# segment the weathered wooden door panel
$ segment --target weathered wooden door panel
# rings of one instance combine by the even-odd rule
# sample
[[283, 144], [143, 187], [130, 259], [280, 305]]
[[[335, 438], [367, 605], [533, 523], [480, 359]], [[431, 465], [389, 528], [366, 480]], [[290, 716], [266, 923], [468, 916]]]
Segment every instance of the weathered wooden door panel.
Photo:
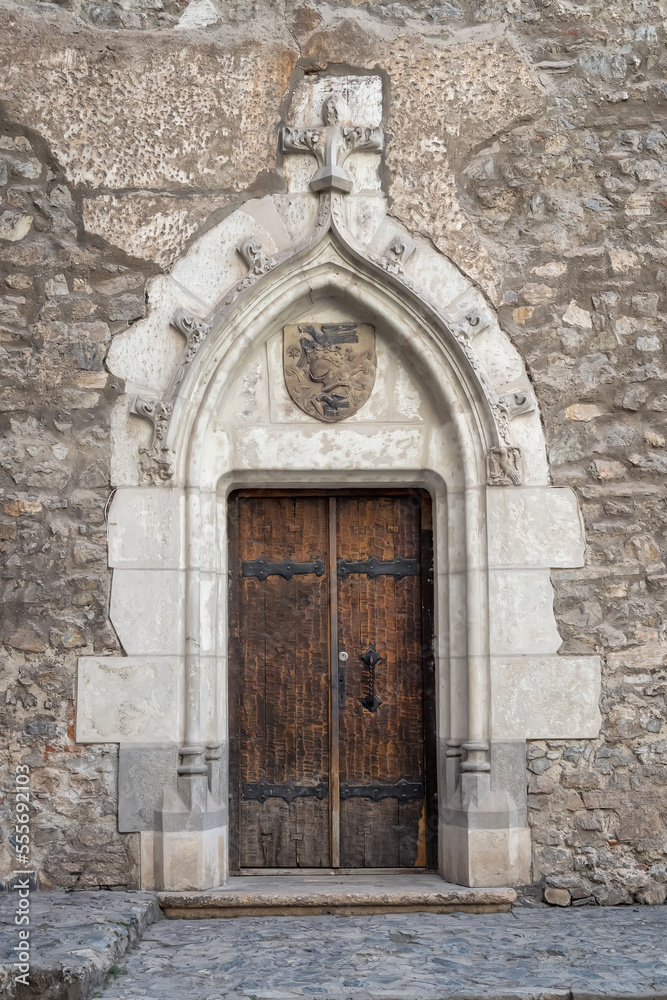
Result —
[[426, 767], [434, 737], [432, 714], [424, 690], [432, 698], [431, 622], [430, 507], [423, 493], [386, 494], [236, 496], [230, 504], [230, 565], [232, 580], [230, 670], [232, 868], [419, 868], [434, 864], [433, 842], [427, 846], [427, 830], [433, 828], [434, 774]]
[[420, 817], [424, 799], [424, 724], [420, 568], [420, 499], [418, 495], [340, 497], [337, 501], [338, 614], [339, 648], [348, 653], [344, 708], [340, 710], [341, 858], [342, 867], [395, 867], [424, 865], [423, 831], [420, 839]]
[[329, 865], [329, 728], [328, 723], [329, 697], [328, 581], [324, 566], [328, 563], [327, 504], [323, 497], [249, 497], [236, 500], [236, 583], [239, 588], [234, 638], [236, 675], [233, 679], [235, 790], [238, 800], [238, 864], [242, 867], [316, 867]]

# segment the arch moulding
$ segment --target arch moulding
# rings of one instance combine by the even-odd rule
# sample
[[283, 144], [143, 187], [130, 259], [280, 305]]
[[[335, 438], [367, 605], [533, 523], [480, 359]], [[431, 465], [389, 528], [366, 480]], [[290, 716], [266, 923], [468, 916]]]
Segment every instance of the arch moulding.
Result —
[[[227, 880], [227, 863], [227, 497], [236, 487], [419, 486], [432, 494], [435, 544], [435, 632], [439, 870], [444, 879], [470, 886], [512, 885], [530, 882], [530, 836], [526, 812], [525, 740], [596, 737], [599, 729], [599, 658], [559, 656], [550, 570], [583, 565], [583, 536], [576, 498], [570, 490], [551, 486], [538, 408], [522, 360], [480, 292], [431, 243], [389, 218], [377, 170], [381, 146], [381, 87], [366, 105], [366, 120], [345, 125], [345, 108], [326, 102], [326, 78], [303, 83], [302, 117], [321, 114], [320, 133], [336, 129], [346, 155], [319, 154], [316, 175], [303, 175], [306, 127], [285, 128], [283, 138], [288, 191], [247, 203], [201, 237], [150, 289], [150, 315], [114, 340], [108, 367], [126, 383], [113, 418], [114, 499], [109, 512], [109, 562], [113, 570], [111, 616], [125, 655], [79, 659], [76, 739], [82, 743], [119, 743], [119, 830], [141, 833], [141, 886], [168, 889], [208, 889]], [[282, 328], [304, 321], [371, 323], [377, 332], [377, 378], [369, 399], [353, 416], [334, 424], [324, 424], [300, 410], [288, 395], [283, 375]], [[373, 94], [373, 78], [363, 77], [363, 87]]]

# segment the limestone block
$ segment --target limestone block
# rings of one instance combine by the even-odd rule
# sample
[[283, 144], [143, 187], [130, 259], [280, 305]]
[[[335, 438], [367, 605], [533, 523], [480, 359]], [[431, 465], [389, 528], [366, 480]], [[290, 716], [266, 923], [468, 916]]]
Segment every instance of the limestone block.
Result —
[[183, 250], [191, 237], [213, 212], [226, 207], [229, 199], [225, 196], [190, 196], [187, 201], [180, 197], [148, 191], [136, 191], [120, 194], [104, 194], [83, 198], [83, 217], [86, 231], [100, 236], [132, 256], [157, 262], [162, 268], [168, 268]]
[[[269, 417], [269, 393], [266, 355], [268, 346], [270, 354], [270, 364], [277, 367], [282, 377], [282, 335], [277, 335], [268, 343], [272, 346], [274, 340], [278, 342], [273, 352], [268, 345], [263, 345], [245, 362], [243, 370], [220, 401], [220, 420], [230, 424], [253, 422], [266, 422]], [[287, 397], [284, 380], [275, 378]], [[309, 419], [306, 415], [302, 414], [305, 419]]]
[[200, 637], [200, 652], [202, 656], [214, 654], [216, 649], [216, 631], [215, 627], [217, 614], [217, 574], [210, 572], [201, 572], [199, 579], [200, 585], [199, 589], [201, 630]]
[[283, 167], [287, 185], [287, 191], [289, 195], [306, 194], [310, 191], [310, 181], [317, 168], [316, 158], [305, 155], [284, 155]]
[[493, 739], [566, 739], [595, 738], [599, 733], [601, 718], [598, 702], [601, 688], [601, 670], [599, 656], [569, 657], [491, 656], [492, 719]]
[[155, 887], [154, 848], [155, 833], [151, 830], [140, 831], [140, 889], [144, 891], [153, 891]]
[[[383, 196], [351, 195], [344, 202], [347, 227], [356, 239], [363, 244], [370, 244], [386, 214], [386, 201]], [[358, 175], [354, 173], [355, 183], [358, 179]]]
[[[472, 288], [469, 281], [445, 256], [439, 253], [425, 240], [409, 232], [392, 218], [387, 216], [378, 229], [371, 243], [371, 247], [376, 253], [383, 255], [394, 237], [399, 236], [408, 239], [416, 248], [407, 263], [406, 274], [414, 279], [424, 291], [428, 301], [439, 309], [446, 311], [450, 303]], [[479, 295], [480, 303], [484, 300]]]
[[176, 831], [155, 833], [154, 841], [155, 884], [156, 888], [167, 891], [186, 890], [200, 890], [218, 887], [226, 880], [227, 828], [222, 827], [196, 831]]
[[382, 186], [380, 171], [382, 160], [381, 155], [367, 153], [362, 156], [352, 155], [346, 163], [346, 168], [353, 182], [353, 192], [372, 192], [382, 193]]
[[263, 230], [268, 233], [273, 240], [279, 251], [289, 249], [293, 242], [277, 209], [274, 200], [270, 195], [260, 199], [253, 199], [244, 204], [243, 211], [252, 217]]
[[110, 478], [112, 487], [135, 486], [140, 484], [139, 456], [139, 448], [149, 448], [153, 428], [148, 421], [138, 418], [130, 413], [133, 396], [125, 394], [118, 397], [112, 410], [110, 427], [111, 449], [111, 463]]
[[315, 224], [318, 207], [318, 197], [310, 192], [297, 193], [273, 194], [272, 199], [290, 240], [294, 244], [302, 240]]
[[524, 374], [524, 366], [521, 358], [517, 350], [506, 335], [502, 332], [494, 317], [485, 330], [481, 331], [472, 341], [473, 351], [480, 361], [493, 386], [499, 390], [509, 383], [521, 378]]
[[139, 745], [133, 743], [120, 745], [118, 763], [118, 827], [120, 832], [153, 831], [155, 823], [154, 811], [159, 807], [165, 787], [176, 789], [177, 771], [179, 763], [178, 746], [174, 743], [167, 745], [158, 745], [154, 743]]
[[490, 887], [520, 885], [530, 883], [530, 862], [531, 852], [530, 829], [521, 827], [508, 827], [497, 829], [469, 829], [459, 826], [445, 826], [441, 833], [440, 842], [447, 845], [443, 855], [443, 877], [449, 881], [472, 887]]
[[93, 188], [170, 191], [185, 188], [244, 191], [264, 172], [276, 169], [276, 143], [268, 138], [274, 136], [281, 106], [297, 56], [293, 43], [280, 38], [280, 29], [274, 30], [272, 37], [246, 41], [240, 46], [231, 39], [224, 47], [202, 46], [184, 31], [158, 33], [144, 48], [114, 32], [113, 73], [100, 60], [88, 30], [58, 31], [46, 20], [41, 33], [32, 26], [28, 44], [18, 44], [24, 32], [3, 27], [0, 42], [14, 34], [11, 61], [4, 52], [0, 65], [3, 89], [12, 88], [12, 96], [29, 120], [39, 124], [40, 132], [71, 182]]
[[545, 570], [497, 570], [489, 570], [489, 595], [490, 649], [492, 654], [542, 654], [555, 653], [561, 645], [561, 638], [556, 627], [553, 611], [553, 591], [549, 572]]
[[110, 567], [171, 569], [179, 566], [180, 514], [183, 498], [181, 490], [161, 488], [118, 488], [110, 508], [108, 518], [108, 540], [109, 562]]
[[129, 656], [125, 657], [80, 657], [78, 663], [76, 738], [78, 743], [147, 742], [180, 741], [182, 693], [181, 667], [177, 658], [164, 656], [145, 657]]
[[183, 308], [203, 319], [208, 311], [203, 303], [165, 276], [158, 276], [151, 282], [148, 292], [148, 315], [112, 340], [107, 360], [110, 371], [130, 384], [127, 388], [127, 392], [145, 390], [154, 395], [164, 394], [180, 365], [185, 351], [186, 343], [184, 336], [171, 326], [171, 320], [178, 308]]
[[462, 460], [456, 428], [453, 422], [446, 420], [439, 424], [435, 423], [430, 425], [430, 431], [428, 435], [424, 466], [428, 470], [437, 470], [438, 481], [445, 481], [450, 489], [459, 493], [464, 489], [464, 465]]
[[110, 617], [125, 651], [130, 655], [155, 654], [169, 655], [180, 652], [182, 604], [180, 575], [177, 570], [155, 569], [123, 569], [114, 570], [110, 607]]
[[184, 30], [205, 27], [217, 23], [220, 19], [220, 15], [212, 0], [190, 0], [190, 1], [175, 26], [175, 30]]
[[340, 425], [334, 428], [298, 427], [294, 425], [284, 427], [253, 427], [245, 431], [241, 429], [234, 434], [234, 464], [237, 469], [287, 469], [332, 470], [417, 469], [423, 466], [425, 432], [421, 426], [411, 425], [393, 426], [385, 424], [367, 429]]
[[348, 123], [368, 127], [380, 127], [382, 123], [383, 106], [382, 77], [375, 75], [343, 75], [334, 77], [317, 74], [304, 76], [295, 89], [287, 119], [289, 125], [305, 126], [322, 124], [322, 106], [325, 99], [334, 94], [339, 95], [345, 101], [348, 111]]
[[539, 412], [535, 410], [526, 414], [522, 414], [511, 420], [510, 431], [513, 444], [521, 449], [522, 482], [527, 486], [548, 486], [550, 478], [544, 438]]
[[[214, 655], [203, 655], [200, 659], [201, 678], [200, 683], [200, 713], [202, 729], [206, 739], [216, 740], [219, 720], [216, 717], [218, 678], [220, 663]], [[225, 679], [220, 677], [221, 683], [225, 684]]]
[[391, 399], [393, 406], [392, 420], [420, 421], [429, 417], [431, 408], [425, 397], [423, 387], [419, 386], [411, 371], [406, 366], [396, 363], [394, 367], [394, 384]]
[[201, 237], [188, 252], [172, 268], [171, 277], [209, 308], [213, 307], [230, 287], [248, 273], [248, 267], [236, 249], [245, 239], [256, 238], [266, 253], [275, 254], [278, 248], [273, 238], [261, 227], [253, 216], [239, 209]]
[[576, 495], [570, 488], [540, 487], [525, 487], [516, 489], [487, 488], [488, 545], [489, 567], [538, 567], [571, 568], [583, 566], [585, 545]]

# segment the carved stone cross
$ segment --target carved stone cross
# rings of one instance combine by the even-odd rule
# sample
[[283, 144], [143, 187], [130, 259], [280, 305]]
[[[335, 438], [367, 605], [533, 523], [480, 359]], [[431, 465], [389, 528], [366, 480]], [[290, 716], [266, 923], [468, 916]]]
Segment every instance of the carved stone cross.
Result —
[[350, 154], [358, 151], [381, 152], [384, 144], [382, 129], [344, 124], [347, 108], [342, 98], [336, 94], [325, 99], [322, 112], [324, 126], [317, 126], [298, 128], [285, 126], [282, 131], [282, 151], [288, 153], [309, 153], [316, 157], [319, 168], [308, 183], [314, 192], [336, 190], [347, 193], [352, 189], [353, 181], [343, 165]]

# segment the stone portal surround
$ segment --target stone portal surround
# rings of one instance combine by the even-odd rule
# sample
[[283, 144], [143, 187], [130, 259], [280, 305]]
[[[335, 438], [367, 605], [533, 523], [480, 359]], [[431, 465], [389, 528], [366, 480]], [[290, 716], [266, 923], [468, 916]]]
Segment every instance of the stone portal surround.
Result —
[[[530, 843], [525, 810], [525, 739], [594, 737], [599, 730], [599, 658], [556, 656], [560, 641], [553, 616], [550, 568], [583, 565], [583, 539], [575, 496], [570, 490], [550, 488], [542, 429], [522, 360], [480, 294], [446, 258], [388, 216], [378, 174], [379, 151], [351, 152], [346, 162], [352, 193], [340, 195], [340, 174], [321, 195], [311, 193], [312, 158], [289, 150], [284, 161], [289, 194], [249, 202], [203, 236], [150, 290], [150, 316], [114, 340], [108, 365], [127, 385], [114, 416], [114, 478], [117, 492], [109, 514], [109, 560], [114, 572], [110, 614], [127, 656], [80, 659], [76, 740], [121, 744], [119, 829], [142, 833], [142, 885], [172, 889], [211, 888], [226, 875], [226, 495], [237, 485], [422, 485], [433, 494], [436, 538], [436, 586], [441, 874], [469, 886], [529, 882]], [[378, 331], [378, 379], [370, 400], [354, 417], [332, 428], [323, 427], [291, 404], [282, 381], [279, 346], [282, 324], [301, 319], [373, 319]], [[376, 131], [382, 123], [382, 94], [378, 77], [346, 78], [347, 93], [357, 93], [355, 126]], [[318, 117], [332, 82], [304, 81], [293, 102], [302, 134]]]

